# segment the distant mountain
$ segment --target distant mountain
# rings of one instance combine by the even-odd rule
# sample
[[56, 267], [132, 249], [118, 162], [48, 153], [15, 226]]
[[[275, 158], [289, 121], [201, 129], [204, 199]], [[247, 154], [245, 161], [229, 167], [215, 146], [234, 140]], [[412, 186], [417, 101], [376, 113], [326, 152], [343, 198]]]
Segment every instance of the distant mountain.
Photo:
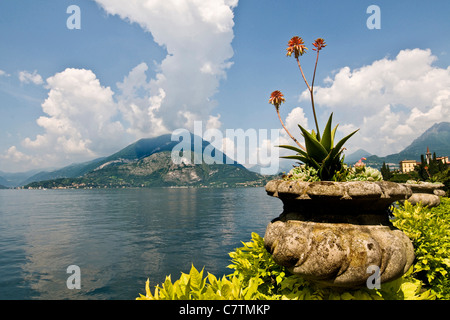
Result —
[[7, 179], [6, 179], [0, 176], [0, 186], [4, 186], [10, 183], [9, 182]]
[[358, 149], [358, 150], [354, 152], [349, 155], [346, 155], [344, 161], [345, 159], [345, 163], [349, 164], [353, 164], [357, 162], [362, 158], [367, 158], [373, 155], [367, 151], [363, 149]]
[[18, 173], [9, 173], [0, 171], [0, 184], [9, 188], [11, 188], [22, 185], [21, 183], [25, 180], [39, 172], [39, 170], [33, 170], [31, 171], [24, 172]]
[[[107, 157], [100, 158], [86, 162], [77, 164], [73, 164], [57, 170], [49, 172], [46, 171], [38, 173], [22, 181], [21, 185], [26, 185], [32, 182], [64, 178], [73, 178], [80, 177], [100, 167], [114, 164], [127, 163], [141, 159], [162, 151], [170, 151], [180, 142], [171, 140], [172, 135], [167, 134], [158, 137], [142, 139]], [[223, 163], [234, 163], [224, 155], [222, 155]], [[200, 140], [202, 144], [202, 150], [210, 144], [206, 141]], [[191, 139], [191, 148], [193, 151], [194, 145], [194, 139]]]
[[[167, 134], [154, 138], [142, 139], [109, 156], [78, 164], [73, 164], [57, 170], [28, 173], [14, 174], [0, 172], [0, 184], [9, 187], [22, 186], [33, 182], [40, 181], [72, 178], [70, 179], [80, 178], [94, 171], [119, 167], [123, 169], [128, 165], [136, 165], [137, 162], [155, 154], [166, 151], [171, 151], [180, 141], [171, 141], [171, 135]], [[427, 147], [438, 156], [450, 156], [450, 122], [442, 122], [434, 125], [426, 131], [401, 152], [384, 157], [380, 157], [373, 155], [362, 149], [358, 150], [350, 155], [346, 155], [345, 162], [349, 164], [354, 163], [363, 157], [368, 159], [364, 162], [368, 165], [379, 169], [385, 161], [392, 168], [399, 165], [399, 161], [407, 159], [420, 161], [421, 154], [425, 154]], [[219, 151], [214, 149], [223, 160], [223, 163], [230, 163], [234, 166], [245, 169], [243, 166], [232, 161]], [[210, 145], [207, 141], [200, 140], [202, 144], [202, 152]], [[280, 171], [289, 171], [291, 167], [291, 163], [287, 162], [286, 167]], [[250, 168], [251, 172], [257, 174], [259, 169], [256, 165], [254, 168]], [[191, 151], [194, 147], [194, 139], [191, 140]], [[258, 179], [256, 175], [254, 179]]]
[[412, 142], [411, 145], [404, 149], [400, 154], [407, 156], [409, 155], [414, 156], [419, 155], [415, 160], [420, 160], [420, 155], [420, 154], [425, 154], [428, 146], [432, 153], [436, 153], [437, 156], [450, 156], [450, 122], [442, 122], [434, 125], [426, 131], [419, 137]]
[[[186, 160], [180, 164], [173, 163], [171, 156], [172, 150], [180, 141], [171, 141], [171, 134], [155, 138], [139, 140], [116, 153], [108, 157], [77, 165], [70, 166], [49, 174], [57, 178], [44, 179], [26, 184], [26, 187], [42, 187], [46, 188], [63, 187], [153, 187], [209, 186], [229, 186], [264, 185], [268, 178], [248, 170], [241, 165], [233, 161], [218, 150], [211, 147], [209, 143], [200, 139], [201, 145], [200, 150], [194, 150], [194, 139], [192, 139], [190, 146], [192, 161]], [[216, 159], [221, 159], [221, 164], [206, 164], [203, 160], [202, 164], [194, 164], [195, 151], [199, 151], [203, 153], [206, 147], [210, 147], [211, 153]], [[72, 176], [56, 176], [71, 172]]]
[[400, 152], [396, 154], [392, 154], [384, 157], [373, 156], [367, 157], [367, 164], [374, 167], [381, 167], [383, 162], [394, 164], [398, 166], [399, 162], [403, 160], [413, 160], [420, 161], [421, 155], [426, 153], [428, 147], [431, 153], [436, 153], [437, 157], [444, 156], [450, 156], [450, 122], [440, 122], [442, 123], [437, 123], [427, 130], [419, 137], [413, 141], [410, 145]]

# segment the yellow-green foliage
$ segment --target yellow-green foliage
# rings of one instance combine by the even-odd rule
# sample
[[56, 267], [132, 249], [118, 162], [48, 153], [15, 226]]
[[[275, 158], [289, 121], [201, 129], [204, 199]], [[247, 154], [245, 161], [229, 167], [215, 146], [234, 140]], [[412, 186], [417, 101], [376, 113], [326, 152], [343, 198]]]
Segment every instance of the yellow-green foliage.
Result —
[[209, 273], [206, 277], [203, 277], [203, 270], [199, 272], [193, 265], [189, 274], [182, 273], [181, 278], [172, 283], [170, 276], [167, 276], [165, 281], [162, 285], [155, 288], [154, 294], [152, 295], [148, 279], [146, 283], [146, 296], [141, 294], [137, 300], [252, 300], [259, 299], [260, 295], [257, 288], [260, 284], [260, 279], [252, 279], [248, 285], [244, 287], [242, 282], [236, 277], [224, 277], [217, 279], [214, 275]]
[[439, 299], [450, 299], [450, 198], [441, 198], [441, 205], [430, 209], [419, 204], [414, 206], [406, 201], [403, 206], [395, 209], [393, 213], [395, 217], [393, 221], [393, 225], [405, 232], [412, 241], [415, 249], [416, 260], [414, 266], [413, 276], [425, 282], [426, 286], [431, 288]]
[[257, 300], [272, 299], [321, 300], [325, 299], [336, 300], [395, 300], [430, 299], [434, 297], [430, 291], [423, 290], [421, 282], [408, 274], [398, 280], [382, 285], [380, 290], [363, 288], [358, 290], [344, 290], [325, 288], [321, 288], [305, 280], [298, 276], [292, 275], [282, 267], [278, 266], [264, 247], [264, 240], [258, 235], [253, 232], [251, 241], [244, 243], [244, 246], [231, 253], [232, 263], [228, 268], [235, 269], [234, 273], [219, 279], [209, 273], [206, 277], [193, 266], [188, 274], [182, 273], [181, 277], [173, 283], [169, 275], [161, 286], [155, 286], [154, 294], [151, 291], [148, 279], [145, 287], [146, 295], [140, 294], [139, 300]]
[[429, 209], [420, 205], [413, 206], [407, 202], [395, 209], [393, 222], [394, 226], [404, 231], [413, 242], [415, 250], [416, 260], [412, 268], [401, 278], [388, 283], [382, 284], [380, 290], [363, 288], [356, 290], [349, 290], [326, 288], [320, 287], [296, 275], [292, 275], [284, 268], [276, 264], [264, 246], [264, 239], [254, 232], [251, 241], [243, 243], [243, 247], [238, 248], [230, 254], [232, 264], [227, 267], [235, 271], [232, 274], [219, 278], [209, 273], [206, 277], [203, 270], [199, 271], [193, 266], [188, 274], [182, 273], [180, 278], [172, 283], [171, 277], [167, 276], [164, 283], [160, 286], [156, 286], [152, 294], [148, 279], [145, 287], [146, 295], [140, 295], [139, 300], [250, 300], [278, 299], [319, 300], [323, 299], [336, 300], [405, 300], [428, 299], [450, 299], [450, 200], [442, 197], [440, 207]]

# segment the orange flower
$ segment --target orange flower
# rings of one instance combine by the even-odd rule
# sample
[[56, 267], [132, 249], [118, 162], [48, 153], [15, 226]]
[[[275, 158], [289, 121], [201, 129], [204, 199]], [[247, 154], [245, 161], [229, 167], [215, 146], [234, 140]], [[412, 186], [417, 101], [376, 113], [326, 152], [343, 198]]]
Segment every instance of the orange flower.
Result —
[[323, 38], [318, 38], [318, 40], [317, 38], [313, 44], [315, 47], [314, 51], [319, 51], [323, 48], [327, 46], [326, 45], [325, 42]]
[[294, 54], [296, 59], [301, 55], [303, 55], [306, 51], [307, 49], [304, 44], [303, 39], [297, 36], [294, 36], [288, 43], [288, 48], [285, 50], [289, 51], [287, 52], [287, 56], [291, 56], [293, 52]]
[[273, 104], [277, 109], [281, 104], [281, 103], [285, 102], [284, 96], [279, 90], [275, 90], [277, 91], [272, 92], [269, 101], [269, 103]]

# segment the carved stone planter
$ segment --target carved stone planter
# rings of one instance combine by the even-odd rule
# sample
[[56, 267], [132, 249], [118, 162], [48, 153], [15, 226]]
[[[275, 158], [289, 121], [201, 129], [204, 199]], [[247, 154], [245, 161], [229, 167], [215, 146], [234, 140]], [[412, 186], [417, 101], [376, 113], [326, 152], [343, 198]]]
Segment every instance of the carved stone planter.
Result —
[[368, 278], [373, 274], [374, 270], [379, 270], [380, 282], [387, 282], [402, 276], [412, 265], [414, 258], [414, 249], [410, 240], [403, 232], [394, 228], [388, 218], [388, 208], [393, 202], [409, 198], [413, 192], [406, 186], [390, 182], [311, 182], [272, 180], [266, 186], [267, 195], [277, 197], [284, 203], [284, 209], [280, 216], [272, 221], [267, 227], [264, 239], [266, 248], [273, 256], [275, 262], [288, 268], [292, 273], [301, 275], [305, 278], [328, 286], [349, 287], [365, 286]]
[[439, 183], [419, 182], [421, 183], [408, 183], [404, 185], [411, 189], [413, 193], [411, 197], [407, 199], [410, 203], [414, 205], [420, 203], [424, 206], [426, 206], [430, 208], [438, 206], [440, 203], [440, 196], [445, 196], [445, 191], [439, 190], [445, 186], [443, 184]]

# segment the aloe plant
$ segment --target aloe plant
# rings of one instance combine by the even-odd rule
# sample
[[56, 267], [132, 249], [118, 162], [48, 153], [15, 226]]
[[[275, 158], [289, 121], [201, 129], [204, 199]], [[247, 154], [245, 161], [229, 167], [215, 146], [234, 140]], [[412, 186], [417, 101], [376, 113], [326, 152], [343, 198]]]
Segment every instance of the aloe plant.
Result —
[[333, 112], [330, 116], [322, 134], [320, 132], [314, 102], [314, 83], [320, 50], [326, 47], [325, 41], [321, 38], [316, 39], [313, 44], [317, 53], [313, 78], [310, 86], [307, 81], [300, 63], [299, 58], [307, 51], [302, 38], [295, 36], [288, 43], [287, 56], [294, 55], [304, 81], [310, 93], [312, 107], [317, 133], [313, 129], [311, 133], [298, 124], [305, 141], [305, 146], [301, 145], [292, 135], [285, 126], [281, 119], [279, 112], [280, 105], [285, 102], [283, 94], [278, 90], [272, 92], [269, 102], [274, 105], [283, 128], [299, 147], [285, 145], [279, 146], [294, 151], [297, 155], [287, 156], [281, 158], [298, 160], [302, 162], [308, 167], [315, 168], [318, 172], [318, 177], [323, 181], [336, 180], [336, 174], [343, 169], [343, 157], [341, 158], [343, 150], [343, 146], [348, 139], [355, 134], [358, 130], [353, 132], [342, 139], [335, 145], [334, 143], [337, 127], [332, 128], [332, 122]]
[[306, 151], [296, 147], [288, 145], [281, 145], [280, 147], [294, 151], [298, 154], [284, 157], [281, 158], [297, 160], [302, 162], [307, 166], [314, 168], [318, 171], [318, 177], [323, 181], [333, 180], [335, 173], [342, 169], [344, 157], [340, 158], [343, 152], [343, 146], [346, 141], [358, 131], [358, 129], [340, 140], [336, 145], [334, 144], [335, 136], [338, 125], [331, 129], [332, 125], [332, 120], [333, 114], [331, 114], [323, 132], [320, 136], [313, 131], [310, 133], [300, 125], [298, 125], [301, 131], [305, 141]]

